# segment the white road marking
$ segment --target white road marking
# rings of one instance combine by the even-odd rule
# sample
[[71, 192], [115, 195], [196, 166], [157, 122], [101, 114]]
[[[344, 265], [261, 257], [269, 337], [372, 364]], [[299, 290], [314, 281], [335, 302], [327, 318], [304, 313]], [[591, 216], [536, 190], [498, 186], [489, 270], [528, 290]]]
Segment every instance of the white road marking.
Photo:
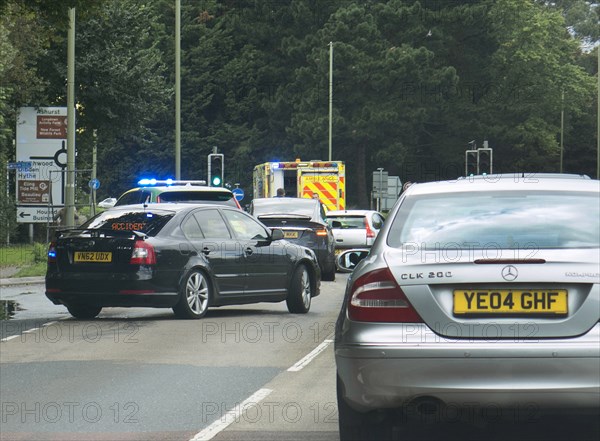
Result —
[[206, 441], [210, 440], [227, 427], [233, 422], [239, 419], [246, 407], [255, 405], [271, 394], [272, 390], [264, 388], [257, 391], [243, 402], [234, 406], [235, 407], [226, 413], [220, 418], [194, 436], [190, 441]]
[[291, 372], [296, 372], [301, 370], [307, 365], [323, 351], [327, 348], [327, 346], [334, 341], [331, 339], [326, 339], [318, 346], [312, 351], [292, 366], [286, 371]]
[[[41, 327], [45, 327], [53, 325], [59, 323], [56, 321], [52, 321], [43, 324], [38, 328], [32, 328], [21, 332], [21, 334], [25, 334], [32, 333], [39, 330]], [[20, 334], [19, 334], [11, 336], [7, 337], [6, 337], [0, 340], [0, 342], [6, 342], [20, 336]], [[59, 319], [63, 321], [64, 318]]]
[[32, 328], [22, 332], [24, 334], [31, 333], [35, 332], [39, 330], [39, 328]]

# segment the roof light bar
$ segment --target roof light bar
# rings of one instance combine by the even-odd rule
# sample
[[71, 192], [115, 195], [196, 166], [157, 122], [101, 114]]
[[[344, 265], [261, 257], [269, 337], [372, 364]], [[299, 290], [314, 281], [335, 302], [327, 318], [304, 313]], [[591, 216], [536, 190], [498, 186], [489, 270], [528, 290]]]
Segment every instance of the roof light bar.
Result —
[[143, 186], [166, 185], [168, 186], [173, 185], [206, 185], [206, 180], [174, 180], [170, 178], [166, 180], [146, 179], [142, 179], [138, 181], [138, 185]]

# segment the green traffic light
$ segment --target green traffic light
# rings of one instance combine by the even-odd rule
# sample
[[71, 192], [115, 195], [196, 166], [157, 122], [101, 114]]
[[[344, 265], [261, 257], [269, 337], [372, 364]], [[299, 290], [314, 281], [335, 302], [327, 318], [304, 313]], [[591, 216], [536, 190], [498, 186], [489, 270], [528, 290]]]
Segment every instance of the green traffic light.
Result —
[[220, 186], [221, 184], [221, 178], [219, 176], [215, 176], [212, 178], [212, 182], [213, 186]]

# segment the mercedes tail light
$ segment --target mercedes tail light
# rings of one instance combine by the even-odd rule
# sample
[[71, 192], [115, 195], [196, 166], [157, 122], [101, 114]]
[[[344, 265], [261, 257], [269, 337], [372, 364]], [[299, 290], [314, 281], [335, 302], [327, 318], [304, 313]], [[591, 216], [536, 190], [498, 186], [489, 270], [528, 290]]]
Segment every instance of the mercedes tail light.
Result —
[[129, 263], [133, 265], [152, 265], [156, 264], [156, 254], [153, 246], [147, 242], [141, 240], [137, 240], [134, 245], [131, 258]]
[[372, 271], [357, 278], [352, 285], [350, 301], [348, 307], [348, 314], [350, 319], [355, 321], [372, 322], [417, 323], [423, 323], [422, 319], [410, 303], [406, 296], [399, 286], [388, 268], [383, 268]]

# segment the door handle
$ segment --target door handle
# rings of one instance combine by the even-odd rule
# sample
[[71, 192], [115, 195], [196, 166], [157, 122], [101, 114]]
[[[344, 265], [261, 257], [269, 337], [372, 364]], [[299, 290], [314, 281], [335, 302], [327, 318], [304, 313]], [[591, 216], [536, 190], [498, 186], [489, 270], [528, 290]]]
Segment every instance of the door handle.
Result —
[[249, 247], [245, 249], [245, 254], [248, 255], [252, 255], [253, 253], [253, 252], [252, 248]]

